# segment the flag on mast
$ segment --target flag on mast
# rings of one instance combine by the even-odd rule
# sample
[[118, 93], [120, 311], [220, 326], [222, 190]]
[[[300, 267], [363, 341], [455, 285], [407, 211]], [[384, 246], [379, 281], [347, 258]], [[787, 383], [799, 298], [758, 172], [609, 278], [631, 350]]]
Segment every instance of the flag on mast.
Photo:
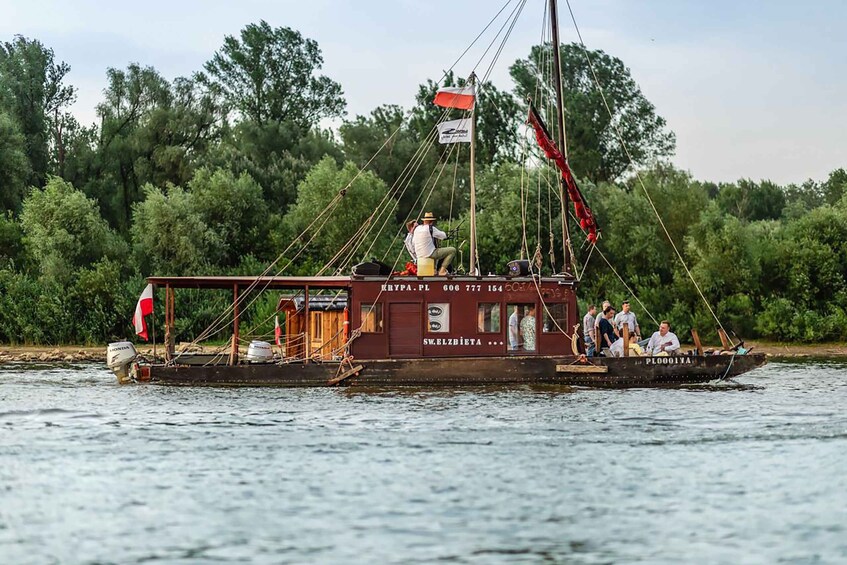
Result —
[[470, 143], [472, 135], [472, 119], [459, 119], [440, 123], [437, 125], [439, 136], [439, 143], [443, 144], [458, 143]]
[[445, 87], [438, 90], [433, 101], [435, 105], [447, 108], [454, 108], [466, 110], [470, 110], [474, 107], [475, 99], [475, 86], [473, 84], [462, 87]]
[[275, 340], [277, 346], [280, 347], [282, 346], [281, 339], [281, 328], [279, 323], [278, 316], [275, 316], [275, 326], [274, 330]]
[[148, 284], [142, 293], [138, 301], [132, 321], [135, 329], [136, 334], [146, 341], [148, 340], [147, 324], [144, 317], [153, 313], [153, 284]]

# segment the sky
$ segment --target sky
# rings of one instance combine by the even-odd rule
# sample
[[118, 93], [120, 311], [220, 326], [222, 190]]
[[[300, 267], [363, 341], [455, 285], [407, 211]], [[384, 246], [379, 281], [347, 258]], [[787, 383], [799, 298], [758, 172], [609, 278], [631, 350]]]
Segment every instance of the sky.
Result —
[[[769, 179], [782, 184], [825, 179], [831, 171], [847, 164], [847, 3], [842, 0], [570, 0], [586, 46], [619, 57], [678, 139], [674, 163], [702, 180], [729, 182], [742, 178]], [[507, 0], [180, 0], [127, 3], [96, 1], [0, 0], [0, 40], [7, 41], [17, 34], [40, 40], [72, 68], [67, 80], [79, 89], [73, 112], [83, 123], [95, 122], [95, 107], [101, 99], [108, 67], [124, 68], [131, 62], [153, 66], [168, 79], [193, 74], [219, 49], [226, 35], [236, 35], [246, 24], [265, 20], [273, 26], [288, 26], [317, 41], [325, 59], [321, 72], [342, 84], [350, 117], [367, 113], [380, 104], [391, 103], [411, 107], [418, 84], [440, 77]], [[490, 78], [499, 88], [512, 89], [507, 67], [540, 41], [545, 0], [529, 0]], [[492, 30], [456, 67], [458, 75], [468, 75], [493, 34]], [[577, 41], [565, 1], [560, 1], [561, 41]]]

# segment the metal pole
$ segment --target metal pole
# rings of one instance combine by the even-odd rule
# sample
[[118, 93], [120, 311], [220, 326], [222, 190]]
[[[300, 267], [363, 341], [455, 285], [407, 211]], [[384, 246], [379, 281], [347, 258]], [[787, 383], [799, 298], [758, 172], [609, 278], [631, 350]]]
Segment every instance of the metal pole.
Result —
[[[479, 275], [477, 256], [476, 206], [475, 185], [475, 112], [476, 104], [474, 101], [474, 107], [471, 111], [471, 130], [470, 153], [470, 265], [470, 273], [473, 277]], [[476, 78], [475, 74], [471, 74], [469, 81], [473, 86], [476, 82]]]
[[[558, 137], [558, 144], [563, 156], [567, 159], [567, 151], [563, 105], [563, 93], [561, 72], [560, 49], [557, 8], [557, 0], [549, 0], [554, 71], [553, 76], [556, 95]], [[568, 219], [568, 195], [564, 185], [564, 179], [560, 179], [560, 188], [563, 244], [564, 248], [564, 274], [571, 274], [571, 264], [572, 260], [570, 254]]]

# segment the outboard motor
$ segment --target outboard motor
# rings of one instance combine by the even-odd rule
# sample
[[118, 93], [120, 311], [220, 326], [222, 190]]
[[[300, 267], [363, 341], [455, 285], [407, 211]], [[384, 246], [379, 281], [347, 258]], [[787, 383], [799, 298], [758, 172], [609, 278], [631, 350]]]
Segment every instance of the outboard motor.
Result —
[[107, 350], [107, 365], [116, 375], [120, 384], [125, 384], [130, 381], [129, 374], [129, 368], [133, 361], [137, 358], [138, 354], [133, 344], [127, 341], [110, 343]]
[[273, 361], [273, 351], [271, 346], [268, 342], [253, 340], [248, 347], [246, 358], [249, 363], [268, 363]]

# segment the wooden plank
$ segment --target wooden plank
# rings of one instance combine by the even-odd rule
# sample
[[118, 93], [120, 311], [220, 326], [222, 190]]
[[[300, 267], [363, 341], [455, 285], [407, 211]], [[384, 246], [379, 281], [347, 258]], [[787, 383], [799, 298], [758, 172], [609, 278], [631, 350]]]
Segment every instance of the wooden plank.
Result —
[[629, 332], [628, 323], [625, 322], [622, 329], [623, 347], [623, 357], [629, 357]]
[[723, 328], [718, 328], [718, 332], [722, 345], [723, 350], [730, 350], [732, 346], [729, 342], [727, 335]]
[[238, 361], [238, 349], [239, 327], [239, 315], [238, 292], [238, 285], [233, 285], [233, 312], [234, 316], [233, 321], [233, 330], [231, 347], [229, 359], [229, 365], [236, 365]]
[[364, 368], [364, 366], [360, 364], [355, 366], [350, 369], [331, 379], [327, 381], [326, 385], [331, 386], [335, 385], [352, 376], [358, 375]]
[[698, 355], [703, 357], [704, 351], [697, 330], [694, 328], [692, 328], [691, 331], [692, 338]]
[[601, 365], [564, 365], [556, 364], [556, 373], [608, 373], [608, 367]]

